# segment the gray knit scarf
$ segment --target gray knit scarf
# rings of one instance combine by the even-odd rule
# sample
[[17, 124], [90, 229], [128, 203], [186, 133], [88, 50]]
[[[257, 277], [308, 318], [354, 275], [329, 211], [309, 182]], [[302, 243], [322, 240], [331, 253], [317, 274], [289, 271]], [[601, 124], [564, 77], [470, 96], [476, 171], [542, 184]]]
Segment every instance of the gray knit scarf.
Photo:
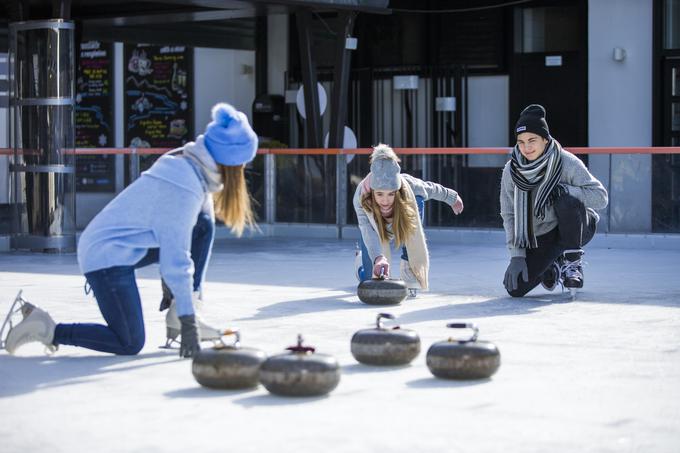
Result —
[[514, 194], [514, 246], [518, 248], [537, 248], [537, 242], [534, 232], [533, 223], [534, 213], [537, 218], [544, 219], [546, 205], [553, 203], [555, 198], [559, 195], [559, 190], [554, 190], [559, 183], [562, 171], [561, 151], [562, 147], [557, 141], [551, 138], [543, 154], [537, 159], [533, 161], [529, 161], [522, 156], [518, 146], [515, 146], [512, 153], [510, 166], [512, 179], [515, 185]]
[[190, 142], [184, 145], [182, 149], [183, 156], [192, 161], [199, 169], [204, 179], [207, 192], [211, 193], [220, 191], [222, 188], [222, 178], [216, 163], [206, 148], [203, 141], [202, 135], [197, 138], [196, 142]]

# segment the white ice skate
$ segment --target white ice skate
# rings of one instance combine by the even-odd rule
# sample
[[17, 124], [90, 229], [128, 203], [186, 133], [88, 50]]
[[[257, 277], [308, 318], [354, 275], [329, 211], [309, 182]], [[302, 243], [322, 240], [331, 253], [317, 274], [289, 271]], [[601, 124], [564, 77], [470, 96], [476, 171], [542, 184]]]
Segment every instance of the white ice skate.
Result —
[[[206, 323], [201, 315], [202, 307], [202, 301], [199, 297], [199, 293], [195, 292], [192, 296], [195, 313], [195, 317], [197, 324], [200, 341], [212, 341], [216, 343], [220, 342], [222, 337], [232, 333], [232, 329], [218, 329]], [[181, 323], [177, 314], [175, 300], [173, 299], [170, 306], [167, 311], [166, 316], [166, 344], [160, 348], [168, 349], [173, 348], [173, 345], [179, 345], [177, 338], [181, 336]]]
[[[52, 344], [56, 325], [48, 313], [32, 304], [22, 298], [22, 291], [19, 291], [0, 329], [0, 349], [5, 349], [10, 354], [15, 354], [16, 350], [26, 343], [35, 342], [40, 342], [44, 344], [47, 353], [53, 353], [59, 348]], [[20, 313], [21, 317], [17, 324], [14, 323]], [[9, 329], [5, 337], [5, 328]]]
[[408, 260], [400, 259], [400, 277], [405, 283], [408, 289], [408, 298], [416, 298], [418, 288], [420, 288], [420, 284], [415, 276], [411, 270]]

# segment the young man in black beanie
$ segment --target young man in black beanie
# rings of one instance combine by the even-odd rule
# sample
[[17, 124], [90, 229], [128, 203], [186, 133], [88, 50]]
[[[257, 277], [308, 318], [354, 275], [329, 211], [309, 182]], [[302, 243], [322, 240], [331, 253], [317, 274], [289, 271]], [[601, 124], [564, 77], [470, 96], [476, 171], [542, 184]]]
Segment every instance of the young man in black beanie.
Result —
[[552, 291], [561, 277], [565, 287], [575, 290], [583, 286], [583, 272], [581, 264], [582, 247], [592, 239], [600, 216], [594, 211], [607, 207], [608, 195], [602, 184], [594, 177], [577, 157], [562, 148], [558, 142], [550, 136], [545, 110], [541, 105], [531, 104], [522, 111], [515, 127], [516, 143], [509, 161], [503, 169], [500, 195], [501, 213], [511, 258], [504, 277], [504, 286], [512, 297], [522, 297], [540, 283], [547, 289]]

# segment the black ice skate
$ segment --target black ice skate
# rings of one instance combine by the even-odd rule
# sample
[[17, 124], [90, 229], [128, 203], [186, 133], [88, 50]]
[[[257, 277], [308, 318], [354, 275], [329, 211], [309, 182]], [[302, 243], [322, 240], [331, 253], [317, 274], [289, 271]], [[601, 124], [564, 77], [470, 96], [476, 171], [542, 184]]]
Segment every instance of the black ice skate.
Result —
[[560, 263], [556, 260], [545, 270], [541, 277], [541, 284], [545, 289], [549, 291], [553, 291], [559, 283], [561, 283], [560, 277], [561, 273]]
[[564, 250], [561, 268], [561, 276], [563, 287], [570, 291], [572, 298], [576, 297], [577, 290], [583, 287], [584, 278], [582, 264], [583, 264], [582, 259], [583, 250], [579, 249]]

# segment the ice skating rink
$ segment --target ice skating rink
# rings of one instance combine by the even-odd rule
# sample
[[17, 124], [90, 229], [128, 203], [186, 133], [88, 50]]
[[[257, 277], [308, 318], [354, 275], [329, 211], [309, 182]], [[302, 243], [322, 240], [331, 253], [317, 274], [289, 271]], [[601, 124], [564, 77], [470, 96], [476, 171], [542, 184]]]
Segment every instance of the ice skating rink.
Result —
[[[354, 241], [284, 239], [227, 240], [216, 244], [205, 283], [206, 318], [214, 324], [241, 328], [244, 346], [257, 347], [272, 355], [293, 344], [299, 332], [320, 352], [335, 355], [342, 367], [341, 384], [328, 397], [292, 398], [272, 396], [262, 387], [246, 391], [218, 391], [201, 388], [192, 378], [190, 360], [178, 358], [177, 352], [157, 348], [165, 341], [164, 313], [157, 312], [162, 290], [156, 265], [138, 272], [147, 330], [146, 346], [137, 357], [118, 357], [64, 345], [51, 357], [43, 355], [41, 346], [24, 347], [15, 358], [0, 350], [0, 451], [4, 453], [31, 452], [176, 452], [187, 453], [228, 452], [634, 452], [675, 453], [680, 452], [680, 250], [587, 248], [584, 289], [575, 302], [558, 290], [550, 294], [540, 287], [521, 300], [508, 297], [501, 284], [508, 258], [504, 245], [465, 246], [439, 241], [431, 242], [431, 291], [393, 308], [366, 306], [357, 300], [353, 264]], [[0, 254], [0, 307], [3, 317], [19, 288], [26, 299], [49, 311], [56, 321], [98, 322], [100, 315], [93, 297], [85, 295], [74, 255]], [[480, 326], [480, 339], [494, 342], [501, 351], [501, 369], [489, 380], [464, 382], [446, 381], [432, 377], [424, 362], [428, 346], [451, 335], [444, 325], [453, 320], [472, 320]], [[418, 331], [424, 349], [409, 367], [382, 368], [359, 365], [350, 354], [350, 338], [355, 331], [372, 326], [378, 311], [394, 313], [401, 325]]]

